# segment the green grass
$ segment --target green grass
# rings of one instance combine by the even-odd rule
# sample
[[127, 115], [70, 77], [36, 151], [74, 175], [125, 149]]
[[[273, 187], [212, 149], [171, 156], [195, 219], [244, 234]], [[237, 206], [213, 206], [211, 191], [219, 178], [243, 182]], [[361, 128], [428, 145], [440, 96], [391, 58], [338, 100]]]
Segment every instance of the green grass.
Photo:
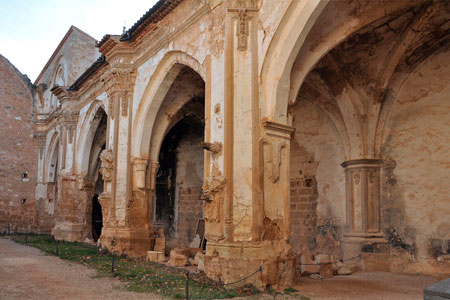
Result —
[[[111, 273], [111, 256], [100, 253], [95, 246], [78, 243], [64, 242], [58, 242], [58, 254], [56, 254], [56, 243], [50, 236], [44, 235], [33, 235], [29, 234], [27, 244], [38, 249], [49, 255], [56, 255], [63, 259], [74, 262], [80, 263], [98, 270], [98, 276], [111, 276], [119, 279], [125, 282], [128, 290], [138, 292], [149, 292], [154, 293], [168, 297], [172, 299], [184, 299], [185, 295], [185, 276], [182, 270], [154, 263], [146, 262], [142, 260], [132, 259], [125, 257], [115, 257], [115, 264], [114, 273]], [[252, 294], [248, 289], [226, 288], [208, 279], [203, 275], [192, 275], [189, 284], [190, 299], [219, 299], [230, 298]], [[26, 235], [22, 234], [13, 234], [10, 238], [20, 244], [25, 244]]]

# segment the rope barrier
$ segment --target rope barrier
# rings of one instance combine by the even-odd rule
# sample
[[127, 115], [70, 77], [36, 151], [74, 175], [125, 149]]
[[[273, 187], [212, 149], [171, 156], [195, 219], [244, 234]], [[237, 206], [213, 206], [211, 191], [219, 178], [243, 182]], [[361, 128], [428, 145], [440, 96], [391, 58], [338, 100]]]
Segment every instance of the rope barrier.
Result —
[[352, 260], [357, 258], [361, 258], [361, 255], [359, 255], [351, 258], [336, 262], [319, 263], [310, 264], [306, 264], [302, 263], [301, 265], [305, 265], [316, 266], [332, 264], [336, 264], [338, 263], [347, 261]]

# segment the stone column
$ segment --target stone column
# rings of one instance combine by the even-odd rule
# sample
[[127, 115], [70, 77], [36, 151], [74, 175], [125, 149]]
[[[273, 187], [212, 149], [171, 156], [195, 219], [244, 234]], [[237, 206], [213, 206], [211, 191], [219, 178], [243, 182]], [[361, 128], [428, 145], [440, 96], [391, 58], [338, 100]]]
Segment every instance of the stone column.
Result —
[[[227, 10], [225, 25], [225, 86], [224, 90], [225, 106], [224, 114], [225, 122], [223, 151], [224, 155], [224, 176], [218, 175], [206, 179], [204, 184], [205, 212], [209, 234], [205, 258], [205, 271], [210, 277], [227, 282], [231, 282], [253, 272], [263, 265], [265, 270], [263, 278], [264, 284], [282, 286], [292, 284], [294, 270], [288, 241], [289, 233], [289, 204], [289, 171], [287, 163], [289, 152], [290, 128], [269, 124], [262, 126], [260, 121], [259, 102], [258, 49], [258, 24], [259, 0], [231, 0], [226, 2]], [[248, 280], [261, 288], [261, 278], [254, 276]], [[211, 231], [224, 236], [211, 238]], [[223, 230], [209, 227], [223, 225]], [[266, 177], [267, 172], [276, 177]]]
[[[359, 159], [347, 161], [341, 164], [345, 169], [346, 187], [346, 222], [342, 244], [343, 257], [346, 259], [357, 256], [361, 253], [361, 247], [368, 244], [379, 243], [385, 243], [380, 226], [380, 171], [383, 160], [375, 159]], [[350, 264], [358, 261], [349, 261]]]
[[[107, 228], [103, 228], [100, 240], [102, 246], [113, 252], [122, 253], [133, 256], [145, 256], [150, 247], [152, 233], [145, 224], [147, 217], [147, 209], [142, 210], [146, 203], [145, 188], [142, 189], [142, 171], [142, 160], [136, 159], [132, 160], [130, 156], [130, 143], [132, 120], [132, 103], [134, 84], [136, 76], [136, 71], [130, 63], [132, 57], [128, 54], [116, 53], [110, 57], [111, 70], [108, 76], [108, 88], [109, 104], [108, 115], [112, 130], [107, 150], [111, 151], [112, 168], [111, 184], [105, 184], [105, 190], [100, 201], [110, 208], [105, 222]], [[137, 177], [133, 178], [133, 172], [138, 172]], [[133, 179], [138, 179], [137, 185], [133, 183]]]

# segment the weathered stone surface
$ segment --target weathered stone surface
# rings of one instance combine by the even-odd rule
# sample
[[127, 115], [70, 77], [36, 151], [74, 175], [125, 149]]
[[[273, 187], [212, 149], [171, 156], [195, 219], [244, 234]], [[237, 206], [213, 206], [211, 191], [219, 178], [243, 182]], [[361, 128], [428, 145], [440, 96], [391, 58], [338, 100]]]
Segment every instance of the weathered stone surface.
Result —
[[148, 251], [147, 254], [147, 259], [148, 261], [157, 262], [161, 263], [166, 261], [165, 255], [164, 252], [156, 251]]
[[337, 274], [340, 275], [351, 275], [352, 273], [352, 272], [348, 267], [344, 266], [340, 267], [337, 271]]
[[171, 266], [180, 267], [184, 267], [188, 262], [189, 256], [188, 256], [182, 254], [178, 254], [172, 250], [170, 254], [169, 263]]

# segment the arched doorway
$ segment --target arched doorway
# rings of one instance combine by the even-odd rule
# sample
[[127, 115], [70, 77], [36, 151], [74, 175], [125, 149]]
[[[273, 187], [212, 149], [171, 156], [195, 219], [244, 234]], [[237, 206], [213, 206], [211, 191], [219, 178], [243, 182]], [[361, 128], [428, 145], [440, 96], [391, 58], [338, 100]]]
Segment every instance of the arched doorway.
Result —
[[101, 206], [98, 198], [101, 193], [103, 193], [104, 185], [103, 179], [99, 172], [101, 163], [100, 156], [101, 152], [105, 149], [106, 143], [107, 116], [103, 108], [98, 108], [92, 120], [90, 130], [91, 132], [90, 137], [92, 138], [89, 156], [89, 161], [87, 173], [85, 181], [93, 185], [91, 186], [92, 191], [87, 194], [90, 210], [87, 217], [89, 219], [88, 223], [91, 224], [92, 239], [97, 242], [100, 236], [103, 225], [103, 219]]
[[[412, 2], [391, 2], [390, 13], [386, 14], [386, 8], [372, 2], [373, 7], [355, 7], [355, 14], [347, 15], [348, 3], [334, 1], [326, 7], [309, 34], [292, 67], [286, 114], [288, 123], [297, 129], [291, 144], [290, 166], [291, 170], [291, 243], [295, 251], [304, 257], [306, 264], [320, 254], [330, 255], [332, 260], [349, 259], [348, 265], [358, 263], [366, 268], [384, 266], [385, 270], [415, 272], [407, 263], [397, 263], [401, 255], [403, 262], [418, 261], [417, 266], [431, 269], [428, 263], [435, 252], [435, 259], [444, 253], [444, 236], [437, 233], [437, 226], [448, 226], [441, 215], [436, 213], [426, 227], [413, 221], [415, 215], [425, 215], [424, 199], [441, 207], [445, 199], [433, 191], [412, 183], [421, 179], [410, 180], [414, 174], [422, 174], [421, 178], [436, 182], [438, 190], [437, 175], [442, 168], [436, 165], [430, 170], [431, 160], [425, 165], [419, 149], [435, 149], [431, 153], [442, 162], [448, 163], [442, 149], [448, 149], [444, 140], [433, 140], [432, 135], [446, 136], [444, 124], [450, 115], [440, 113], [449, 109], [443, 98], [449, 77], [439, 61], [445, 61], [450, 40], [450, 32], [443, 24], [447, 24], [450, 11], [448, 3]], [[342, 36], [343, 28], [356, 30]], [[432, 252], [433, 239], [438, 250]], [[361, 253], [365, 255], [365, 260], [358, 260]], [[433, 109], [431, 103], [442, 109]], [[440, 272], [442, 265], [433, 270]], [[409, 132], [417, 133], [413, 139]], [[413, 195], [422, 195], [420, 200]]]
[[176, 65], [178, 72], [166, 94], [158, 111], [152, 131], [150, 150], [152, 161], [158, 161], [159, 167], [155, 177], [155, 191], [152, 198], [153, 204], [153, 211], [152, 220], [155, 230], [163, 229], [166, 237], [166, 244], [169, 249], [180, 246], [185, 247], [191, 243], [195, 237], [198, 225], [202, 224], [203, 214], [203, 202], [201, 198], [204, 172], [204, 151], [201, 145], [204, 138], [205, 123], [204, 100], [204, 81], [195, 71], [186, 66]]

